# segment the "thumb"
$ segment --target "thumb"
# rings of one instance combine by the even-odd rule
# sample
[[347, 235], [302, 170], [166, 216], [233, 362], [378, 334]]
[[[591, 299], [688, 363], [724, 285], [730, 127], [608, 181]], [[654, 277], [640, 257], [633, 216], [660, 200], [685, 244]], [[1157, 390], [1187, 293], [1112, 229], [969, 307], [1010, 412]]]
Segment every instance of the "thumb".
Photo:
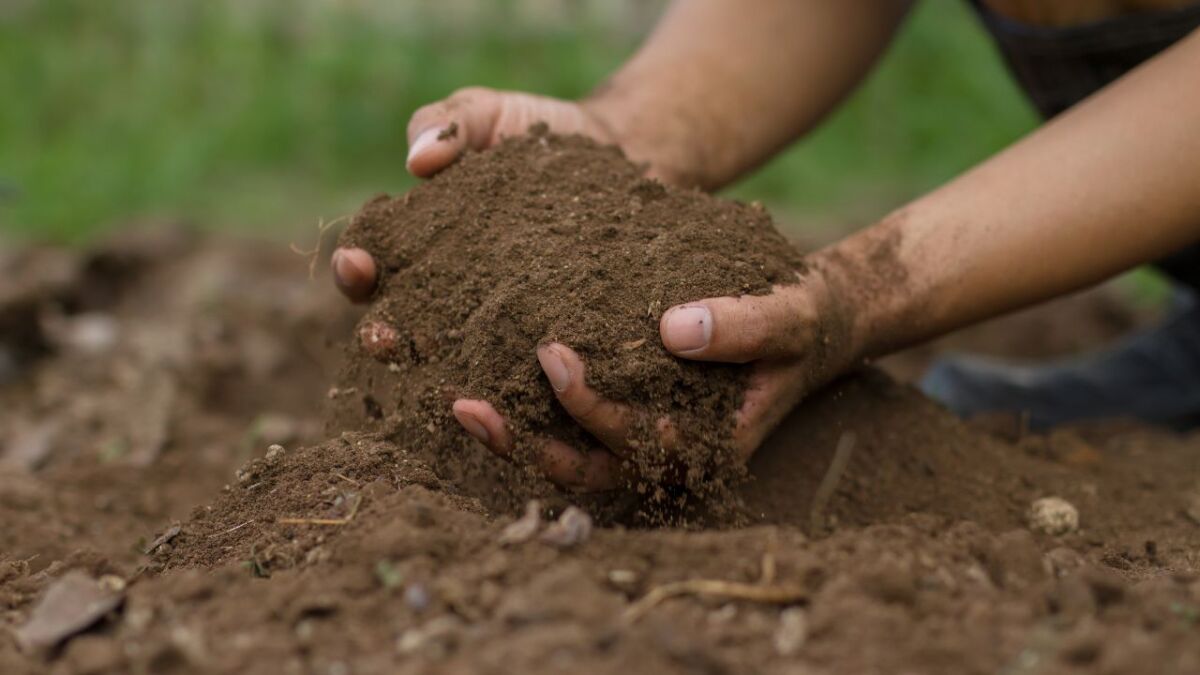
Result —
[[741, 363], [763, 359], [793, 357], [809, 350], [811, 346], [804, 336], [814, 334], [815, 313], [812, 309], [813, 304], [804, 285], [776, 286], [770, 295], [711, 298], [672, 307], [665, 312], [660, 321], [660, 333], [666, 350], [680, 357], [696, 360]]
[[502, 93], [487, 88], [471, 87], [459, 90], [446, 99], [420, 108], [412, 116], [408, 125], [409, 153], [405, 164], [412, 175], [424, 178], [431, 176], [449, 165], [466, 149], [482, 150], [490, 143], [502, 106]]

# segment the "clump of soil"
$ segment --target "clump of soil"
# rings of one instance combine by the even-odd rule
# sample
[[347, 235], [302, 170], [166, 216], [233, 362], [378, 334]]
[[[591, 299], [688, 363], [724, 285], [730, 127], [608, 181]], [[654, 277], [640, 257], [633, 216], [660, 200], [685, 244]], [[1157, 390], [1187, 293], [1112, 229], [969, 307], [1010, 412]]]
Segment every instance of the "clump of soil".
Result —
[[[410, 392], [416, 380], [426, 388], [417, 425], [463, 434], [448, 416], [450, 400], [460, 397], [488, 399], [508, 419], [520, 452], [529, 452], [550, 435], [582, 448], [597, 448], [556, 401], [535, 357], [538, 345], [561, 342], [579, 353], [587, 365], [587, 382], [607, 398], [628, 403], [645, 412], [634, 431], [632, 460], [653, 485], [681, 468], [664, 462], [655, 423], [669, 415], [682, 435], [672, 461], [684, 464], [684, 482], [693, 489], [719, 484], [737, 465], [731, 441], [735, 412], [741, 406], [747, 373], [746, 366], [691, 362], [671, 356], [662, 346], [658, 331], [661, 314], [671, 306], [708, 297], [768, 293], [773, 285], [795, 282], [800, 259], [762, 209], [664, 185], [649, 179], [615, 147], [604, 147], [586, 138], [549, 135], [543, 126], [485, 152], [471, 155], [401, 198], [377, 197], [356, 216], [340, 242], [367, 249], [380, 265], [380, 281], [371, 309], [359, 327], [369, 347], [359, 358], [374, 358], [390, 365], [377, 384]], [[410, 399], [376, 412], [403, 422], [414, 422]], [[443, 438], [419, 441], [445, 445]]]

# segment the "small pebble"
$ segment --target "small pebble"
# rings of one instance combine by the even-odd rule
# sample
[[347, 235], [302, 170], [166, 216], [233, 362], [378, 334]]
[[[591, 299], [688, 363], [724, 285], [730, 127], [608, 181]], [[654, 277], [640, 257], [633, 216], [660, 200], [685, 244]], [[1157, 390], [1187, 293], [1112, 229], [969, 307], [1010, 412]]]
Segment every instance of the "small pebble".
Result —
[[431, 595], [424, 585], [417, 583], [413, 583], [406, 588], [403, 595], [403, 599], [406, 605], [414, 611], [419, 612], [423, 611], [428, 608], [431, 602]]
[[1060, 497], [1045, 497], [1032, 502], [1029, 512], [1029, 524], [1032, 529], [1053, 536], [1059, 536], [1076, 531], [1079, 526], [1079, 513], [1075, 506]]
[[499, 537], [499, 543], [506, 546], [523, 543], [530, 540], [536, 535], [541, 523], [541, 505], [537, 500], [532, 500], [527, 503], [524, 515], [503, 529]]
[[608, 572], [608, 578], [611, 583], [618, 586], [628, 586], [634, 584], [637, 580], [637, 575], [634, 571], [626, 569], [615, 569]]
[[575, 506], [569, 506], [560, 516], [558, 520], [547, 527], [540, 537], [542, 541], [558, 548], [568, 548], [585, 542], [589, 539], [593, 528], [592, 520], [588, 514]]
[[777, 653], [782, 656], [792, 656], [802, 649], [807, 640], [808, 634], [808, 623], [806, 611], [798, 607], [790, 607], [781, 612], [778, 626], [773, 637], [773, 643]]

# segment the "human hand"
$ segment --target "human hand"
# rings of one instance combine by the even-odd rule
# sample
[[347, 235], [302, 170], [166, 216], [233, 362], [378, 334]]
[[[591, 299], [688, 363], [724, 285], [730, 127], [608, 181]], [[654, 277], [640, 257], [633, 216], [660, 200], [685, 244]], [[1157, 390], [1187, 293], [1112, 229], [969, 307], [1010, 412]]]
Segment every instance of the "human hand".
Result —
[[[534, 123], [545, 122], [553, 132], [563, 134], [583, 134], [603, 143], [616, 143], [617, 139], [606, 122], [587, 104], [516, 92], [507, 92], [471, 86], [459, 90], [444, 100], [422, 107], [413, 114], [407, 129], [409, 148], [406, 166], [415, 177], [428, 178], [447, 167], [467, 149], [481, 150], [492, 146], [504, 137], [524, 134]], [[335, 284], [351, 301], [362, 302], [369, 298], [376, 284], [377, 266], [370, 254], [360, 248], [338, 248], [333, 253], [331, 262]]]
[[[833, 378], [854, 362], [850, 331], [820, 274], [809, 272], [797, 284], [776, 287], [771, 295], [711, 298], [670, 308], [660, 319], [660, 334], [665, 348], [678, 357], [694, 360], [754, 364], [742, 405], [736, 416], [733, 441], [740, 460], [745, 461], [796, 404], [809, 393]], [[631, 429], [646, 428], [645, 412], [616, 401], [607, 400], [585, 385], [585, 363], [566, 345], [554, 343], [538, 347], [537, 358], [560, 403], [577, 422], [606, 449], [584, 452], [558, 439], [543, 438], [534, 450], [533, 461], [550, 480], [570, 490], [591, 491], [610, 489], [630, 482]], [[464, 429], [500, 457], [512, 456], [514, 441], [502, 414], [485, 400], [459, 399], [453, 405], [453, 413]], [[662, 448], [670, 453], [682, 435], [675, 419], [665, 417], [649, 421], [657, 431]]]

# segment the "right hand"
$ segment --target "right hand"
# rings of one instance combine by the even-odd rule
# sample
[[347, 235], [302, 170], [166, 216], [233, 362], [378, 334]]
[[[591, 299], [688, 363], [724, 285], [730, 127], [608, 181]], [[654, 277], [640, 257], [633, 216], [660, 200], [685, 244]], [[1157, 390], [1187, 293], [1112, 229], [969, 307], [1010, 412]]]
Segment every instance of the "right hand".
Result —
[[[561, 134], [583, 134], [603, 143], [616, 143], [617, 139], [606, 123], [584, 104], [518, 92], [507, 92], [478, 87], [470, 87], [459, 90], [444, 100], [422, 107], [413, 114], [406, 129], [410, 149], [405, 166], [415, 177], [428, 178], [448, 166], [467, 149], [480, 150], [490, 147], [505, 137], [523, 134], [536, 122], [545, 122], [553, 132]], [[359, 248], [337, 248], [331, 259], [335, 284], [352, 301], [365, 302], [375, 288], [377, 267], [369, 253]]]

